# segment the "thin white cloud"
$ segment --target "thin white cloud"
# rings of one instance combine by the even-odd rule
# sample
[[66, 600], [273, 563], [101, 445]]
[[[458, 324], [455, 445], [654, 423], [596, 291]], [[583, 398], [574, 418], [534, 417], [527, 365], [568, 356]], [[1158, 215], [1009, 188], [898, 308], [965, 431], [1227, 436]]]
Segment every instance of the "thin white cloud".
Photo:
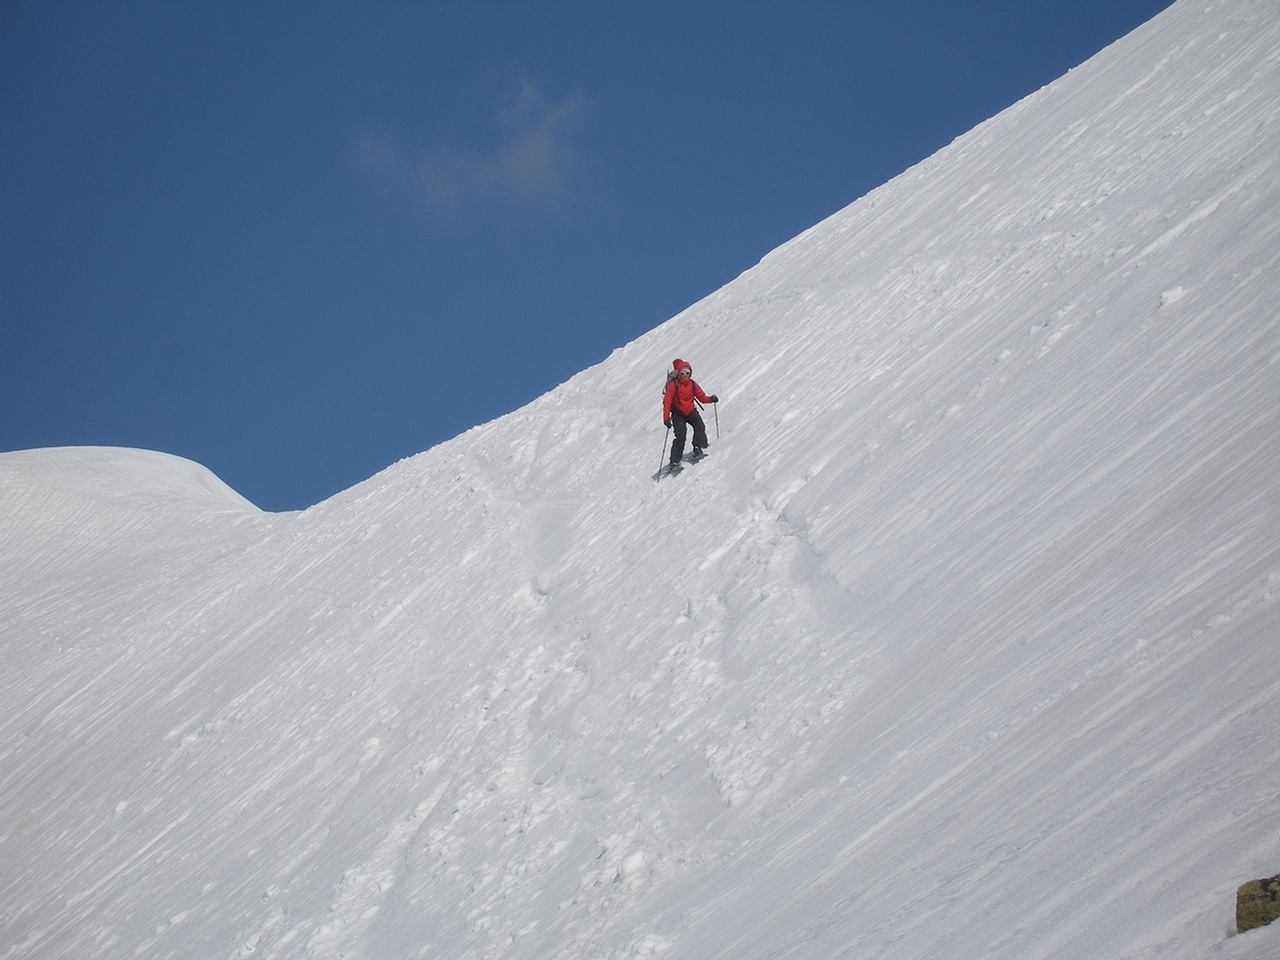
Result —
[[502, 134], [496, 150], [487, 153], [457, 145], [439, 145], [422, 156], [414, 157], [387, 137], [363, 136], [351, 152], [352, 164], [397, 190], [408, 192], [418, 201], [445, 219], [455, 219], [470, 211], [495, 205], [528, 213], [547, 213], [567, 210], [572, 199], [571, 180], [578, 161], [577, 129], [585, 108], [585, 99], [577, 92], [556, 103], [548, 102], [534, 86], [526, 82], [515, 101], [494, 118]]

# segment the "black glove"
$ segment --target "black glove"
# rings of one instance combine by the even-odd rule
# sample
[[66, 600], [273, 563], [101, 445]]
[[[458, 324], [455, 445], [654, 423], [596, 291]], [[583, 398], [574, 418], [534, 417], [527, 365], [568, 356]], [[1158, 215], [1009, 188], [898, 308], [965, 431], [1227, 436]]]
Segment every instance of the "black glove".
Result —
[[672, 424], [672, 422], [670, 419], [666, 419], [662, 422], [664, 422], [664, 426], [667, 428], [671, 428]]
[[718, 404], [718, 397], [713, 394], [708, 398], [710, 403], [714, 404]]

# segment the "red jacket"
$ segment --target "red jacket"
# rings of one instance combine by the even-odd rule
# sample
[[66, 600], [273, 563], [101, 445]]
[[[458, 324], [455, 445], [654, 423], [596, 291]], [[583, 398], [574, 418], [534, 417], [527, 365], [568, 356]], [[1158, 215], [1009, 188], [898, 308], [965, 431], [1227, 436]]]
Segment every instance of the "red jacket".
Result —
[[[690, 378], [686, 379], [678, 377], [668, 383], [664, 393], [663, 412], [663, 422], [670, 419], [672, 409], [678, 410], [684, 417], [692, 414], [695, 408], [694, 398], [704, 403], [711, 402], [700, 386]], [[687, 368], [691, 370], [690, 366], [682, 361], [676, 360], [674, 366], [677, 371]]]

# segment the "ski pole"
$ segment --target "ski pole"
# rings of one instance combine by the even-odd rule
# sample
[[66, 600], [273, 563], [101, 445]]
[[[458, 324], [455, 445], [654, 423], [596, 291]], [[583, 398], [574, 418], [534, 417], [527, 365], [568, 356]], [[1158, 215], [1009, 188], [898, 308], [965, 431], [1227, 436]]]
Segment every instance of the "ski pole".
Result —
[[668, 426], [664, 438], [662, 453], [660, 460], [659, 470], [657, 476], [657, 482], [660, 482], [663, 464], [666, 458], [666, 453], [667, 439], [670, 434], [670, 426]]
[[713, 410], [715, 421], [716, 435], [717, 441], [720, 437], [720, 434], [718, 422], [718, 402], [713, 404]]

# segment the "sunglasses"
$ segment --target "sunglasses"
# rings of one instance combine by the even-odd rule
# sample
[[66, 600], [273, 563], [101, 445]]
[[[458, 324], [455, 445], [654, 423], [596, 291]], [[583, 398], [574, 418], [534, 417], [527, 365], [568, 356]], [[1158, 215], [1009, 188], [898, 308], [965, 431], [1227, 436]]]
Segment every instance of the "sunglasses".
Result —
[[679, 371], [679, 376], [684, 377], [691, 377], [691, 370], [686, 370]]

